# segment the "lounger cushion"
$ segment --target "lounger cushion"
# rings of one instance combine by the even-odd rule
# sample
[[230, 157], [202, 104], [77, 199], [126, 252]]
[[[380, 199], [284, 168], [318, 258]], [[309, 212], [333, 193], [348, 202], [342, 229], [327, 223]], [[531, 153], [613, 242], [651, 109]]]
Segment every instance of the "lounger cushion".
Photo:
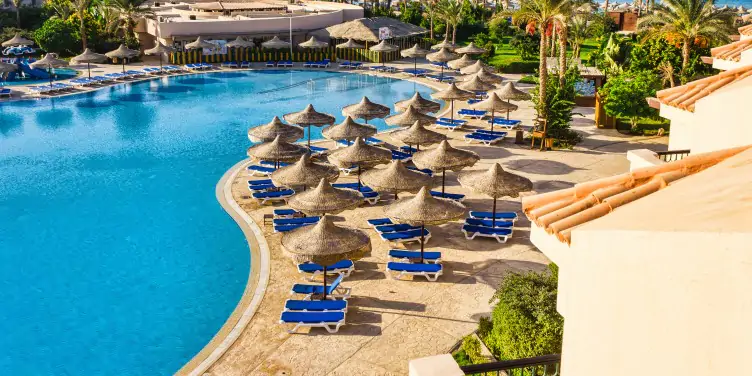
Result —
[[402, 271], [410, 273], [418, 273], [422, 272], [429, 273], [437, 273], [442, 270], [443, 266], [440, 264], [411, 263], [406, 263], [390, 262], [387, 264], [387, 268], [392, 271]]
[[[323, 272], [323, 266], [313, 263], [298, 264], [298, 270], [309, 273], [319, 272]], [[331, 270], [344, 269], [348, 269], [354, 266], [353, 260], [342, 260], [332, 265], [327, 266], [327, 272]]]
[[493, 218], [505, 220], [510, 220], [514, 221], [518, 218], [517, 213], [513, 212], [495, 212], [495, 216], [493, 212], [474, 211], [470, 211], [469, 215], [472, 218], [485, 219], [489, 219]]
[[386, 225], [376, 226], [375, 230], [381, 233], [403, 232], [413, 230], [418, 230], [421, 228], [407, 224], [392, 224], [390, 225]]
[[297, 214], [298, 212], [293, 209], [275, 209], [272, 213], [276, 216], [289, 216]]
[[346, 300], [287, 300], [285, 304], [285, 309], [289, 311], [342, 311], [346, 309], [348, 304]]
[[380, 226], [392, 224], [394, 223], [388, 218], [379, 218], [377, 219], [371, 219], [367, 220], [368, 223], [373, 226]]
[[[420, 238], [421, 234], [420, 228], [415, 230], [397, 232], [381, 233], [380, 236], [386, 240], [390, 241], [393, 240], [409, 239], [416, 238]], [[426, 229], [424, 233], [427, 237], [430, 232]]]
[[484, 219], [466, 218], [465, 223], [472, 226], [476, 226], [502, 228], [506, 228], [513, 227], [515, 223], [508, 221], [496, 220], [495, 225], [491, 219]]
[[512, 234], [512, 229], [508, 228], [494, 228], [477, 226], [467, 225], [463, 225], [462, 229], [470, 233], [478, 233], [484, 235], [491, 235], [508, 236]]
[[306, 324], [329, 323], [336, 323], [345, 319], [345, 312], [298, 312], [286, 311], [281, 314], [280, 320], [286, 323], [302, 323]]
[[[412, 259], [421, 257], [420, 251], [412, 251], [406, 250], [390, 249], [389, 252], [389, 256], [395, 258], [405, 258]], [[441, 258], [441, 252], [437, 252], [433, 251], [434, 252], [423, 252], [423, 258], [427, 260], [436, 260]]]

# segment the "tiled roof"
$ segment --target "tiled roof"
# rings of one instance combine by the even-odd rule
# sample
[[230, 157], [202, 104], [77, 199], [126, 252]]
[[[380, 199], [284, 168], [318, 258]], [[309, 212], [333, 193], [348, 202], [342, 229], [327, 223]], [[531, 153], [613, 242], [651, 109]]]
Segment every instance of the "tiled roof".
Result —
[[750, 36], [752, 36], [752, 24], [751, 24], [739, 28], [738, 30], [741, 35]]
[[522, 198], [522, 208], [529, 219], [548, 233], [557, 237], [559, 241], [569, 244], [571, 240], [571, 233], [573, 229], [610, 213], [620, 207], [663, 189], [681, 178], [697, 173], [745, 150], [752, 148], [752, 144], [747, 146], [688, 156], [681, 160], [657, 166], [636, 169], [631, 172], [578, 184], [570, 188]]
[[722, 46], [711, 49], [711, 55], [713, 58], [725, 60], [736, 61], [740, 61], [741, 53], [747, 50], [752, 49], [752, 39], [748, 39], [735, 42]]
[[726, 71], [719, 74], [691, 82], [684, 85], [658, 91], [656, 95], [659, 101], [663, 104], [682, 109], [687, 111], [694, 112], [696, 102], [701, 99], [711, 94], [715, 91], [729, 84], [743, 79], [752, 76], [752, 65], [747, 65], [742, 67]]

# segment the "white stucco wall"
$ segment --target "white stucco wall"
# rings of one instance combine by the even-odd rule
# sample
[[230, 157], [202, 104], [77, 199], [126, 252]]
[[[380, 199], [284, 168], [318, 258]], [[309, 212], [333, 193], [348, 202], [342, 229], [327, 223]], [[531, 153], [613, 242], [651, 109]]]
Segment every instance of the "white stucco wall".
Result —
[[692, 149], [692, 135], [695, 130], [696, 118], [694, 114], [668, 105], [661, 105], [660, 110], [660, 116], [665, 118], [671, 120], [669, 140], [668, 150], [673, 150]]

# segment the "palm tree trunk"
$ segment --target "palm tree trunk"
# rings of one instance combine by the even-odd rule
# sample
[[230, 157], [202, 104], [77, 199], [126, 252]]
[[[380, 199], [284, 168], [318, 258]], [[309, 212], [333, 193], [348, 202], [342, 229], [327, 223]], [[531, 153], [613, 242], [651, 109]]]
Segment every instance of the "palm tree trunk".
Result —
[[565, 21], [560, 27], [561, 30], [559, 34], [559, 80], [560, 86], [564, 86], [565, 77], [567, 69], [567, 60], [566, 56], [567, 48], [567, 26]]
[[457, 26], [458, 25], [454, 24], [452, 30], [452, 44], [455, 44], [456, 42], [456, 36]]
[[509, 10], [510, 6], [510, 0], [504, 0], [504, 10]]
[[87, 47], [87, 37], [85, 25], [83, 12], [79, 12], [80, 24], [80, 31], [83, 49], [84, 51]]
[[433, 40], [434, 40], [434, 20], [433, 15], [430, 15], [430, 39]]
[[541, 38], [539, 50], [539, 60], [540, 58], [539, 67], [539, 102], [537, 111], [539, 117], [545, 117], [546, 107], [545, 100], [546, 96], [547, 76], [547, 66], [546, 62], [547, 52], [547, 40], [545, 30], [545, 25], [541, 29]]
[[608, 12], [609, 0], [605, 0], [604, 8], [604, 12], [607, 16]]
[[684, 74], [688, 66], [689, 60], [690, 51], [689, 40], [685, 40], [682, 47], [682, 68], [681, 72], [682, 76], [682, 80], [684, 80]]
[[17, 27], [20, 28], [21, 28], [20, 10], [20, 7], [18, 6], [16, 6], [16, 11]]

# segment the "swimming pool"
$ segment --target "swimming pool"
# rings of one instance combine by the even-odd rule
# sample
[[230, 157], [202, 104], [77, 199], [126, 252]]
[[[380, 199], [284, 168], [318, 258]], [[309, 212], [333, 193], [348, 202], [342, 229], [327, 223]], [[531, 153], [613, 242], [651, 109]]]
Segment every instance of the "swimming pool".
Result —
[[[409, 97], [417, 87], [410, 82], [354, 74], [314, 71], [263, 71], [255, 72], [229, 72], [168, 78], [104, 89], [97, 92], [58, 98], [0, 104], [0, 331], [0, 367], [4, 374], [37, 375], [161, 375], [174, 373], [211, 339], [237, 304], [247, 282], [250, 258], [242, 232], [216, 201], [215, 186], [227, 169], [245, 157], [247, 128], [270, 121], [273, 116], [302, 109], [307, 103], [342, 120], [341, 107], [366, 95], [376, 102], [390, 104]], [[421, 94], [428, 95], [431, 90], [417, 85]], [[313, 138], [320, 137], [320, 129], [314, 128]], [[382, 120], [370, 122], [384, 129]]]

